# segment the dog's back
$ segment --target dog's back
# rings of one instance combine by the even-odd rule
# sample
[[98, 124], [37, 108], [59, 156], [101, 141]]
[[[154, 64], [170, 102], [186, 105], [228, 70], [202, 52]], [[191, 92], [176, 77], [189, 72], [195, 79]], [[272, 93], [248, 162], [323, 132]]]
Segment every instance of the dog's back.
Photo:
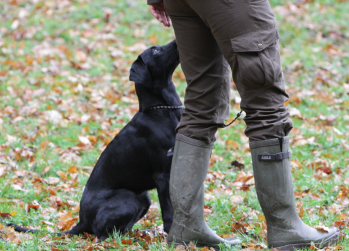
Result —
[[118, 134], [109, 144], [100, 157], [94, 168], [86, 187], [91, 186], [95, 188], [114, 189], [127, 189], [137, 193], [156, 188], [153, 176], [155, 172], [170, 172], [171, 157], [167, 155], [168, 150], [175, 145], [175, 129], [179, 121], [181, 113], [181, 109], [158, 109], [156, 110], [150, 110], [146, 112], [138, 112], [133, 118]]

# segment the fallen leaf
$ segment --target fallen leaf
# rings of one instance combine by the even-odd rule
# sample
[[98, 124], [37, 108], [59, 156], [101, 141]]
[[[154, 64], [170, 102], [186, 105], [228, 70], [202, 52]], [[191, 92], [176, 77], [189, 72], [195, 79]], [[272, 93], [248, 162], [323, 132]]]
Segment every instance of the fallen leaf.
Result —
[[68, 177], [61, 171], [57, 171], [57, 175], [58, 175], [64, 180], [68, 180]]
[[42, 172], [42, 176], [43, 175], [50, 171], [51, 167], [52, 166], [48, 166], [44, 168]]
[[329, 228], [324, 226], [318, 225], [312, 227], [316, 229], [319, 231], [327, 233], [329, 232]]
[[82, 136], [78, 136], [79, 139], [81, 143], [85, 144], [86, 145], [91, 145], [91, 143], [88, 137]]
[[229, 149], [238, 149], [240, 145], [239, 144], [239, 143], [235, 141], [230, 139], [231, 140], [227, 140], [225, 144]]
[[78, 171], [77, 167], [74, 165], [73, 165], [69, 167], [69, 173], [77, 173]]
[[49, 140], [44, 140], [46, 141], [41, 142], [40, 147], [41, 149], [45, 149], [48, 145], [50, 142]]
[[3, 218], [11, 218], [12, 217], [11, 213], [1, 213], [0, 211], [0, 217]]
[[231, 231], [235, 233], [235, 232], [242, 233], [247, 233], [248, 231], [248, 226], [250, 226], [246, 223], [243, 223], [240, 218], [240, 220], [238, 221], [233, 223], [232, 226]]
[[121, 244], [132, 245], [132, 241], [128, 239], [129, 240], [123, 239], [122, 240], [121, 242], [123, 243]]
[[240, 195], [234, 195], [230, 197], [230, 201], [234, 203], [235, 204], [240, 204], [244, 202], [244, 197], [243, 197]]
[[244, 164], [240, 163], [236, 160], [235, 159], [232, 163], [231, 161], [231, 166], [234, 166], [241, 170], [245, 168]]
[[41, 207], [39, 203], [36, 201], [34, 201], [30, 203], [25, 205], [25, 210], [28, 214], [32, 208], [33, 209], [35, 210], [35, 211], [39, 209]]
[[57, 177], [48, 177], [48, 182], [51, 186], [52, 185], [56, 184], [60, 182], [60, 179]]

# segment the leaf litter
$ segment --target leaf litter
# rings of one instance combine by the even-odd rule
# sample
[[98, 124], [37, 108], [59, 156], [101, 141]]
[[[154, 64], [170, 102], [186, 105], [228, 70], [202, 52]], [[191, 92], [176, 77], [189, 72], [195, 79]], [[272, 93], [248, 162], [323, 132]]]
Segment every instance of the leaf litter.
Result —
[[[3, 191], [0, 195], [0, 238], [19, 247], [27, 240], [33, 240], [33, 235], [14, 232], [13, 228], [4, 226], [9, 222], [17, 222], [30, 228], [55, 232], [68, 230], [78, 222], [79, 200], [85, 183], [101, 151], [138, 110], [138, 103], [133, 84], [128, 79], [130, 65], [140, 52], [152, 44], [164, 43], [173, 38], [173, 32], [157, 30], [158, 25], [149, 15], [141, 21], [137, 13], [146, 13], [146, 5], [138, 1], [117, 6], [116, 1], [105, 1], [105, 6], [85, 0], [74, 1], [6, 0], [0, 6], [8, 10], [0, 18], [3, 24], [0, 28], [0, 78], [1, 84], [0, 127], [2, 131], [0, 139], [0, 180]], [[337, 1], [331, 5], [324, 2], [303, 1], [274, 6], [281, 34], [281, 51], [290, 100], [285, 105], [289, 107], [291, 120], [296, 125], [290, 135], [293, 154], [291, 163], [295, 186], [295, 194], [299, 216], [308, 223], [325, 232], [329, 223], [344, 230], [343, 241], [336, 246], [321, 250], [344, 250], [348, 245], [347, 237], [349, 194], [349, 179], [347, 175], [349, 167], [348, 142], [349, 76], [346, 69], [349, 37], [348, 27], [335, 14], [349, 9], [347, 2]], [[238, 236], [243, 239], [242, 250], [266, 250], [266, 222], [261, 210], [256, 203], [254, 181], [249, 154], [248, 140], [243, 134], [244, 127], [242, 121], [236, 121], [232, 129], [220, 130], [216, 136], [217, 142], [210, 160], [210, 169], [205, 182], [205, 215], [209, 223], [222, 237], [229, 238]], [[146, 216], [137, 223], [136, 228], [143, 229], [156, 228], [155, 233], [146, 234], [136, 229], [122, 237], [116, 235], [104, 242], [99, 242], [95, 237], [85, 233], [82, 237], [45, 235], [38, 246], [48, 246], [53, 250], [69, 250], [64, 247], [73, 242], [81, 250], [117, 249], [122, 250], [150, 250], [156, 246], [166, 247], [166, 235], [162, 230], [162, 223], [156, 195], [152, 193], [152, 207]], [[174, 73], [174, 81], [181, 96], [184, 97], [185, 77], [181, 69]], [[232, 81], [232, 116], [239, 110], [241, 101], [238, 97], [236, 87]], [[192, 242], [188, 247], [180, 246], [175, 250], [199, 250]], [[304, 54], [297, 51], [300, 46]], [[102, 10], [97, 13], [93, 8]], [[35, 21], [36, 15], [41, 21]], [[200, 250], [211, 250], [207, 247]]]

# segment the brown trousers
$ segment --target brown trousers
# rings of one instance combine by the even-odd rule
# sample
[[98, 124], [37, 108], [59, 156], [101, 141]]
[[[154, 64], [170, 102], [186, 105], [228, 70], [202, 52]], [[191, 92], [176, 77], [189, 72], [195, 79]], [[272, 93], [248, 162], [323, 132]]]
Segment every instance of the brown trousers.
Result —
[[229, 65], [233, 73], [233, 78], [241, 97], [241, 108], [246, 114], [245, 118], [246, 128], [245, 133], [251, 141], [256, 141], [286, 136], [292, 128], [292, 124], [288, 117], [288, 109], [283, 105], [288, 98], [285, 88], [281, 65], [278, 43], [278, 32], [275, 18], [268, 0], [164, 0], [165, 8], [171, 18], [175, 32], [180, 57], [181, 65], [187, 80], [187, 87], [185, 97], [185, 108], [176, 132], [192, 138], [212, 143], [217, 128], [221, 127], [229, 117], [230, 97], [230, 76]]

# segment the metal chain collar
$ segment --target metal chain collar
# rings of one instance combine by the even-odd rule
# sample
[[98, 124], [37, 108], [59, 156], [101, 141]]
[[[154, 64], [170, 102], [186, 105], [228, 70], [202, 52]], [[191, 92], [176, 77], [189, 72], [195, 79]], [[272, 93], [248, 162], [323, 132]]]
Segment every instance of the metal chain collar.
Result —
[[151, 107], [150, 110], [155, 109], [181, 109], [185, 107], [183, 106], [154, 106], [156, 107]]

